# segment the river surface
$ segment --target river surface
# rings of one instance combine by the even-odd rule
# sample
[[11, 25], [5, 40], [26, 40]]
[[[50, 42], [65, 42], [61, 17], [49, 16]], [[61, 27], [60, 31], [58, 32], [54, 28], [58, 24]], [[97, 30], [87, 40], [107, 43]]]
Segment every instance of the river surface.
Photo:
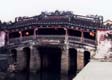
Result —
[[73, 79], [69, 76], [66, 76], [58, 74], [52, 73], [46, 72], [48, 73], [43, 72], [45, 73], [10, 73], [3, 78], [0, 79], [1, 80], [71, 80]]

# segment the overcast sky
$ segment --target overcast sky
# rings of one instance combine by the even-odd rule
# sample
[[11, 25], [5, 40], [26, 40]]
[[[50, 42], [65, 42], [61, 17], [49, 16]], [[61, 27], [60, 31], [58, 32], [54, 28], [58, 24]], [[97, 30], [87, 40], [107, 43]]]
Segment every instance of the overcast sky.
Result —
[[70, 10], [68, 11], [73, 11], [74, 14], [89, 15], [87, 14], [99, 15], [103, 15], [105, 20], [108, 19], [112, 19], [112, 0], [0, 0], [0, 20], [5, 21], [14, 20], [15, 17], [22, 16], [32, 16], [40, 14], [41, 11], [52, 11], [59, 10], [63, 11], [63, 10], [65, 11]]

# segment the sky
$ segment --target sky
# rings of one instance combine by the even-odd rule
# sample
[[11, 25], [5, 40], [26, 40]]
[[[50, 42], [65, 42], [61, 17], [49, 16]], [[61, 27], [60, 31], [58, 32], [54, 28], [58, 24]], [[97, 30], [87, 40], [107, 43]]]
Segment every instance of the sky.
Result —
[[43, 11], [53, 11], [57, 10], [64, 11], [71, 11], [75, 14], [84, 15], [92, 15], [90, 14], [97, 15], [95, 14], [104, 16], [104, 20], [111, 19], [112, 21], [112, 0], [0, 0], [0, 20], [5, 21], [14, 21], [15, 17], [22, 16], [33, 16], [38, 15]]

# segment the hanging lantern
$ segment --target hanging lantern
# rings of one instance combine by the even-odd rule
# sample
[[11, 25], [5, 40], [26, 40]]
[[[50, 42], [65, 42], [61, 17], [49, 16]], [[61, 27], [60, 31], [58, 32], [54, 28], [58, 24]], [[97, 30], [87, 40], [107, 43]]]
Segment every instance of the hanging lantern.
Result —
[[19, 34], [22, 34], [21, 30], [20, 32], [19, 30]]
[[26, 32], [25, 35], [28, 36], [29, 34], [29, 32]]
[[94, 37], [95, 36], [94, 32], [90, 32], [90, 36]]

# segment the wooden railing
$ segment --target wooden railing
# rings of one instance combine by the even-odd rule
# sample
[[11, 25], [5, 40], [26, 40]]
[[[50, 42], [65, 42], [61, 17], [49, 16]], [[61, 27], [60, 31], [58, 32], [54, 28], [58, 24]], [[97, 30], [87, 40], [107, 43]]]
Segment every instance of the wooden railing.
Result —
[[85, 44], [89, 44], [96, 45], [96, 41], [94, 40], [89, 39], [85, 38], [84, 37], [83, 43]]
[[81, 42], [81, 37], [71, 36], [69, 36], [68, 39], [69, 43], [81, 43], [82, 41]]
[[67, 39], [67, 42], [71, 44], [74, 44], [79, 43], [85, 45], [89, 45], [87, 46], [91, 45], [95, 46], [96, 44], [95, 40], [88, 39], [74, 36], [70, 36], [60, 35], [37, 35], [35, 36], [27, 36], [20, 38], [15, 38], [9, 39], [9, 42], [8, 40], [7, 45], [18, 45], [23, 43], [27, 43], [32, 41], [33, 42], [44, 43], [42, 42], [47, 43], [61, 43], [65, 44], [65, 39]]

